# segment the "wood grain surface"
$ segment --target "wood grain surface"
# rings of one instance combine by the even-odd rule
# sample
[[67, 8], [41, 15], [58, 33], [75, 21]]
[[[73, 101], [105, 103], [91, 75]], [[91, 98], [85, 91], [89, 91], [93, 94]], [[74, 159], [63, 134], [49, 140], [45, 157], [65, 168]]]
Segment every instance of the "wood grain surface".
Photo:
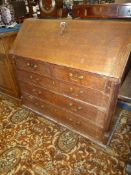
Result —
[[[115, 21], [96, 21], [92, 20], [88, 21], [80, 20], [50, 20], [26, 19], [21, 29], [16, 40], [13, 48], [11, 53], [16, 55], [31, 58], [33, 58], [47, 62], [65, 66], [79, 69], [94, 73], [111, 77], [118, 79], [121, 78], [125, 66], [131, 49], [131, 22]], [[62, 35], [61, 34], [60, 22], [64, 22], [67, 23]]]

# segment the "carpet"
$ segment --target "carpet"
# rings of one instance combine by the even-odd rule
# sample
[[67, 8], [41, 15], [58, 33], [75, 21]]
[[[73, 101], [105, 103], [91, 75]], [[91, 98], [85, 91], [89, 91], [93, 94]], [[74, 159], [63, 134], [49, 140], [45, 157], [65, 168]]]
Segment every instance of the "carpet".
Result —
[[85, 138], [71, 131], [32, 112], [13, 103], [12, 100], [0, 94], [0, 175], [126, 175], [125, 170], [125, 163], [128, 157], [131, 145], [131, 112], [123, 110], [120, 111], [121, 118], [110, 144], [107, 149], [103, 149]]

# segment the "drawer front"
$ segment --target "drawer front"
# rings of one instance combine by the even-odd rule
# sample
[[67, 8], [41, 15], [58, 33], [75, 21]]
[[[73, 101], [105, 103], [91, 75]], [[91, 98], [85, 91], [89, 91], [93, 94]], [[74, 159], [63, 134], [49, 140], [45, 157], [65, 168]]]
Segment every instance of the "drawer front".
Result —
[[58, 79], [76, 84], [87, 87], [102, 91], [106, 91], [105, 90], [107, 83], [107, 79], [103, 77], [95, 75], [95, 74], [88, 73], [84, 71], [68, 68], [60, 66], [53, 66], [53, 75], [54, 75], [56, 79]]
[[31, 59], [20, 57], [18, 57], [15, 59], [16, 67], [21, 70], [25, 70], [30, 72], [34, 72], [39, 74], [47, 76], [51, 76], [50, 73], [49, 64], [44, 62], [38, 61]]
[[57, 94], [54, 93], [45, 89], [36, 87], [36, 86], [27, 83], [21, 82], [20, 83], [22, 92], [25, 92], [37, 97], [44, 100], [49, 102], [73, 113], [75, 113], [86, 118], [86, 119], [90, 120], [95, 123], [103, 127], [105, 118], [105, 111], [101, 111], [101, 110], [93, 106], [86, 103], [82, 103], [73, 99]]
[[[99, 76], [95, 74], [88, 73], [84, 71], [73, 69], [61, 66], [58, 66], [40, 61], [36, 60], [19, 57], [18, 57], [14, 60], [16, 60], [16, 66], [18, 69], [25, 70], [29, 72], [33, 72], [39, 74], [49, 77], [68, 82], [73, 82], [71, 83], [75, 84], [98, 90], [101, 91], [107, 92], [107, 85], [108, 81], [105, 77]], [[110, 84], [108, 84], [108, 94], [110, 91]]]
[[66, 95], [74, 98], [79, 99], [88, 103], [90, 103], [97, 106], [105, 108], [108, 106], [109, 97], [103, 93], [104, 92], [99, 91], [89, 88], [85, 88], [78, 85], [75, 85], [67, 82], [63, 82], [55, 79], [53, 79], [43, 76], [28, 72], [17, 70], [18, 79], [21, 81], [22, 80], [25, 82], [27, 82], [35, 84], [47, 89], [51, 90], [55, 92], [60, 93], [64, 95]]
[[41, 100], [28, 94], [23, 93], [23, 104], [28, 107], [32, 109], [37, 112], [39, 112], [43, 114], [48, 116], [59, 123], [64, 124], [64, 125], [69, 127], [72, 128], [78, 132], [85, 134], [85, 135], [93, 137], [94, 139], [103, 140], [103, 136], [104, 134], [103, 130], [96, 125], [95, 125], [89, 121], [83, 118], [79, 118], [79, 116], [75, 115], [60, 108], [56, 106]]

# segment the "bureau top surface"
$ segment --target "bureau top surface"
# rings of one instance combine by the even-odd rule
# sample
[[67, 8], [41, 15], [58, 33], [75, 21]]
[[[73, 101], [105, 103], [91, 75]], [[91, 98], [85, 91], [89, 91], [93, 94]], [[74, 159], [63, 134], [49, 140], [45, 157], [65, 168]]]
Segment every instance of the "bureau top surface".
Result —
[[11, 54], [24, 57], [31, 58], [38, 60], [42, 60], [51, 63], [65, 66], [83, 70], [90, 72], [115, 78], [120, 79], [122, 75], [128, 59], [131, 48], [131, 22], [117, 21], [88, 20], [49, 20], [27, 19], [23, 24], [22, 28], [18, 34], [13, 47], [12, 46]]

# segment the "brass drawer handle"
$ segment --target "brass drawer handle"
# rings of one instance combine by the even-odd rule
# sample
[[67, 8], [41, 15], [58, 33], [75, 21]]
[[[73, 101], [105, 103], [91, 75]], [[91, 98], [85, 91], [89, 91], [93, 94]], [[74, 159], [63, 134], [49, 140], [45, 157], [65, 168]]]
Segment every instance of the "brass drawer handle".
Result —
[[70, 88], [70, 92], [73, 92], [73, 88], [71, 86]]
[[28, 61], [26, 65], [29, 66], [30, 66], [30, 63]]
[[[33, 76], [31, 74], [29, 77], [31, 80], [34, 79]], [[36, 81], [40, 81], [40, 79], [38, 78], [35, 79]]]
[[80, 80], [84, 79], [84, 76], [82, 75], [78, 77]]
[[26, 65], [31, 68], [34, 69], [36, 69], [38, 67], [37, 64], [32, 63], [28, 62], [27, 61]]
[[83, 94], [85, 92], [81, 90], [80, 89], [80, 94]]
[[38, 67], [35, 63], [33, 66], [33, 68], [37, 68]]
[[84, 76], [82, 75], [78, 76], [80, 75], [73, 75], [73, 73], [69, 73], [69, 77], [73, 79], [75, 81], [77, 81], [77, 79], [82, 80], [84, 79]]
[[73, 121], [72, 118], [68, 118], [68, 120], [72, 122]]
[[73, 106], [73, 103], [69, 103], [69, 106]]
[[83, 108], [80, 106], [76, 109], [81, 110]]
[[[81, 106], [77, 106], [79, 107], [71, 108], [72, 111], [76, 112], [83, 109], [82, 108]], [[69, 106], [72, 107], [73, 107], [73, 103], [69, 103]]]
[[31, 65], [30, 63], [30, 68], [32, 69], [36, 69], [38, 66], [37, 65], [32, 63]]
[[71, 73], [68, 74], [70, 75], [68, 76], [73, 77], [73, 74]]

